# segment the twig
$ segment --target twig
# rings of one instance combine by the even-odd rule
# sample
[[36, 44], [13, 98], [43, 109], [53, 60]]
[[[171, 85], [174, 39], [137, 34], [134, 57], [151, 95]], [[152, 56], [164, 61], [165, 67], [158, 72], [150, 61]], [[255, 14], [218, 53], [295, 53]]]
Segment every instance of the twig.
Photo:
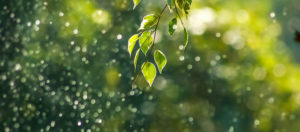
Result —
[[180, 15], [177, 8], [175, 1], [174, 0], [175, 9], [176, 13], [179, 18], [182, 25], [184, 29], [186, 29]]
[[[150, 57], [155, 44], [157, 30], [160, 22], [160, 20], [164, 12], [168, 5], [169, 4], [166, 4], [162, 11], [160, 13], [158, 17], [158, 21], [155, 27], [154, 34], [154, 38], [149, 52], [148, 53], [146, 60], [145, 64], [146, 63], [149, 62]], [[144, 67], [144, 65], [143, 65], [140, 70], [136, 77], [133, 81], [132, 86], [133, 87], [137, 79], [141, 73]]]

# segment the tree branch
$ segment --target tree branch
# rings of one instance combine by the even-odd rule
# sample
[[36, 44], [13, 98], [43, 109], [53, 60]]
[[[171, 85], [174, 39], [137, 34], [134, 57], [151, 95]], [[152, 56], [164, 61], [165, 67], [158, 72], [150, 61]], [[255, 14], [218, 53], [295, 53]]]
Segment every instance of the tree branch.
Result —
[[[148, 53], [147, 58], [146, 56], [146, 61], [145, 63], [149, 62], [150, 57], [152, 53], [152, 51], [154, 48], [156, 37], [157, 30], [160, 22], [160, 20], [164, 12], [168, 5], [167, 3], [160, 13], [158, 17], [158, 21], [155, 27], [154, 32], [154, 38], [149, 52]], [[137, 79], [141, 73], [144, 67], [144, 65], [143, 65], [140, 70], [136, 77], [133, 81], [132, 86], [133, 87]]]

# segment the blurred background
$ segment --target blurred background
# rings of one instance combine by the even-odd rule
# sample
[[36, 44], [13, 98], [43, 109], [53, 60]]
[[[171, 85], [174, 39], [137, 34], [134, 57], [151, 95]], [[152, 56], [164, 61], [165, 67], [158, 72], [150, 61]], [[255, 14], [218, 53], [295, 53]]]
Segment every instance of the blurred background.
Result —
[[[143, 0], [137, 8], [133, 10], [133, 2], [129, 0], [0, 0], [0, 131], [7, 132], [16, 132], [21, 131], [36, 132], [57, 131], [104, 132], [131, 131], [140, 132], [144, 131], [187, 132], [294, 132], [300, 131], [300, 44], [294, 41], [295, 30], [300, 30], [300, 0], [253, 0], [249, 1], [233, 0], [193, 0], [192, 9], [188, 18], [184, 18], [184, 22], [188, 29], [190, 42], [185, 51], [181, 50], [184, 40], [182, 26], [179, 25], [173, 37], [168, 34], [168, 21], [175, 17], [167, 10], [163, 16], [158, 32], [156, 47], [162, 50], [166, 54], [168, 62], [162, 74], [158, 75], [152, 87], [148, 87], [143, 78], [138, 79], [138, 87], [132, 89], [131, 84], [137, 73], [134, 69], [133, 60], [129, 55], [127, 49], [128, 38], [136, 32], [144, 15], [160, 12], [168, 0]], [[141, 66], [142, 58], [137, 65]]]

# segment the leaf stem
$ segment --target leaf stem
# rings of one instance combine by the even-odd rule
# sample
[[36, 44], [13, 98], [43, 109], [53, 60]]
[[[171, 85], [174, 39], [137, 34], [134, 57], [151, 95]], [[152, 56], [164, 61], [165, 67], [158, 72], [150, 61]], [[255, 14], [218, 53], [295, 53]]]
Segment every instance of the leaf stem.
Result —
[[174, 0], [175, 9], [176, 13], [180, 20], [181, 24], [182, 25], [184, 29], [186, 29], [183, 22], [181, 17], [178, 11], [175, 1]]
[[[158, 17], [158, 20], [154, 30], [154, 38], [149, 52], [148, 53], [147, 57], [146, 58], [146, 63], [149, 62], [149, 61], [152, 51], [154, 48], [156, 37], [157, 30], [160, 22], [160, 20], [164, 12], [168, 5], [167, 3], [160, 13]], [[140, 75], [144, 67], [144, 65], [143, 65], [138, 73], [136, 77], [133, 81], [132, 86], [133, 87], [137, 79]]]

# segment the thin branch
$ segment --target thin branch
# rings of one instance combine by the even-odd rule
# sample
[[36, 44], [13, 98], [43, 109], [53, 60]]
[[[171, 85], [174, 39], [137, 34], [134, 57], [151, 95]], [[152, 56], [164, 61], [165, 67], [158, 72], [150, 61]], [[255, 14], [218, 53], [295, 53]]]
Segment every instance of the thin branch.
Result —
[[[158, 17], [158, 19], [157, 23], [155, 27], [154, 34], [154, 38], [149, 52], [148, 53], [147, 57], [146, 58], [146, 63], [149, 62], [149, 61], [152, 51], [154, 48], [156, 37], [157, 30], [160, 22], [160, 20], [164, 12], [168, 5], [169, 4], [166, 4], [162, 11], [160, 13]], [[141, 73], [144, 67], [144, 65], [143, 65], [140, 70], [136, 77], [133, 81], [132, 86], [133, 87], [137, 79]]]
[[[183, 25], [184, 30], [186, 30], [186, 29], [180, 15], [177, 8], [176, 3], [174, 0], [175, 9], [176, 13], [180, 20], [182, 27]], [[186, 49], [185, 47], [184, 51], [184, 53]]]
[[182, 25], [184, 29], [186, 29], [180, 15], [177, 8], [175, 1], [174, 0], [175, 9], [176, 13], [180, 20], [181, 24]]

